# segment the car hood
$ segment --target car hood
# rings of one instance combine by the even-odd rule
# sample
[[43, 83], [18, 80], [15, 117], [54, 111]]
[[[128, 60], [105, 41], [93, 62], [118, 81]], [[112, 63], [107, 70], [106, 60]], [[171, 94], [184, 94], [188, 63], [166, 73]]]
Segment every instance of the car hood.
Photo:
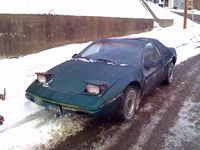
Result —
[[70, 60], [55, 67], [48, 71], [50, 73], [54, 74], [54, 76], [53, 80], [49, 83], [49, 87], [55, 89], [53, 90], [57, 90], [68, 93], [83, 93], [86, 87], [86, 81], [101, 81], [105, 82], [110, 86], [111, 86], [125, 74], [131, 70], [129, 69], [134, 67], [130, 66], [122, 66], [103, 63], [95, 62], [85, 62], [77, 60]]

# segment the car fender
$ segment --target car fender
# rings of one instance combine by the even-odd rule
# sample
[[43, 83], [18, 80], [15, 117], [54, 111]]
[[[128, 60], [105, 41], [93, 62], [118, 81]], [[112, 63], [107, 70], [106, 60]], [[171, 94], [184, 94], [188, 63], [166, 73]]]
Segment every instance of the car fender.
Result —
[[177, 58], [177, 54], [175, 48], [171, 47], [168, 47], [169, 50], [172, 54], [171, 62], [172, 60], [175, 65]]
[[143, 88], [143, 74], [141, 70], [137, 70], [139, 71], [132, 73], [134, 72], [128, 72], [128, 73], [124, 75], [111, 86], [102, 96], [102, 97], [107, 103], [111, 102], [115, 100], [122, 95], [124, 91], [127, 86], [134, 82], [137, 82], [140, 86], [140, 88]]

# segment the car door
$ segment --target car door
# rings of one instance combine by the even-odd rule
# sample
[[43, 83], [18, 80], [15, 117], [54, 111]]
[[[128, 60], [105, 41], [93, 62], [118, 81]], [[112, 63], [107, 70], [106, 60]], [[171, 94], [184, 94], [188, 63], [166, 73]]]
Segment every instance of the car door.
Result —
[[151, 42], [150, 42], [146, 44], [145, 44], [144, 48], [143, 59], [143, 65], [144, 83], [144, 94], [148, 93], [149, 92], [155, 88], [155, 86], [159, 84], [162, 76], [162, 66], [163, 62], [161, 58], [161, 56], [156, 46]]
[[163, 44], [156, 40], [155, 39], [154, 43], [158, 49], [161, 55], [162, 61], [163, 59], [163, 64], [162, 69], [163, 73], [162, 78], [163, 76], [162, 80], [163, 80], [165, 79], [167, 75], [169, 61], [170, 63], [172, 60], [172, 54], [170, 53], [169, 52], [168, 48], [163, 45]]

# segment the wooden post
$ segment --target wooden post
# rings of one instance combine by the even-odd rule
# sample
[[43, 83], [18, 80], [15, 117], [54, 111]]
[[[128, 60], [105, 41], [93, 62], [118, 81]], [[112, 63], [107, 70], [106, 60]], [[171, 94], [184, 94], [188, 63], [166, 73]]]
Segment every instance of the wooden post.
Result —
[[188, 4], [188, 0], [185, 0], [184, 9], [184, 19], [183, 28], [186, 29], [187, 27], [187, 14]]
[[192, 12], [192, 21], [194, 21], [194, 0], [191, 0]]

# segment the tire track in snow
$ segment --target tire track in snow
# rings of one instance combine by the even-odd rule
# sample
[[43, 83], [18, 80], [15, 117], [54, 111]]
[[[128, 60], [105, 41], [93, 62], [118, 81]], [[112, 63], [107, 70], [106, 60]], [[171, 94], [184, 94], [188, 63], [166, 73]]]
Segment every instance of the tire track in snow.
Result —
[[7, 127], [2, 130], [0, 130], [0, 133], [2, 133], [13, 128], [15, 128], [26, 123], [34, 120], [40, 117], [41, 118], [45, 116], [47, 119], [51, 114], [52, 116], [51, 112], [49, 112], [46, 110], [42, 110], [34, 114], [32, 114], [24, 118], [23, 120], [19, 121], [12, 125]]
[[[195, 82], [196, 81], [191, 91], [191, 95], [186, 98], [180, 111], [178, 114], [178, 119], [174, 126], [169, 129], [170, 133], [163, 135], [166, 137], [164, 145], [162, 149], [166, 150], [171, 149], [200, 149], [200, 118], [199, 120], [200, 112], [200, 98], [198, 94], [200, 93], [199, 82], [200, 84], [200, 75], [196, 78]], [[199, 68], [200, 68], [200, 65], [194, 67]]]

